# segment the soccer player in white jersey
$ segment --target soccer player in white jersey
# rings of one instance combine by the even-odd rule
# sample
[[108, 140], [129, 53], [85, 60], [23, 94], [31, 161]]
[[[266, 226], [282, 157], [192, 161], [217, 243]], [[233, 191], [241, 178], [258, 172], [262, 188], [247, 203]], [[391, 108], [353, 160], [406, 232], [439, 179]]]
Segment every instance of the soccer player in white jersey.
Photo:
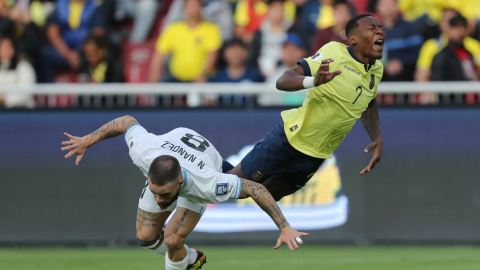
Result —
[[[309, 233], [298, 232], [291, 227], [273, 198], [263, 185], [245, 179], [241, 179], [234, 175], [222, 173], [222, 158], [212, 144], [193, 130], [185, 128], [179, 128], [159, 136], [149, 133], [132, 116], [124, 116], [111, 121], [92, 133], [83, 137], [77, 137], [64, 133], [70, 140], [62, 142], [62, 151], [68, 151], [65, 159], [77, 154], [76, 163], [77, 167], [87, 148], [103, 140], [124, 134], [131, 158], [148, 179], [140, 197], [136, 222], [137, 238], [140, 245], [157, 253], [165, 256], [165, 266], [167, 270], [199, 270], [206, 261], [205, 254], [184, 244], [187, 236], [194, 228], [199, 221], [209, 203], [213, 204], [225, 201], [229, 199], [242, 199], [250, 197], [271, 217], [281, 232], [275, 248], [279, 248], [282, 243], [286, 243], [291, 250], [298, 247], [297, 241], [303, 243], [299, 237]], [[163, 231], [165, 222], [175, 208], [177, 209]]]

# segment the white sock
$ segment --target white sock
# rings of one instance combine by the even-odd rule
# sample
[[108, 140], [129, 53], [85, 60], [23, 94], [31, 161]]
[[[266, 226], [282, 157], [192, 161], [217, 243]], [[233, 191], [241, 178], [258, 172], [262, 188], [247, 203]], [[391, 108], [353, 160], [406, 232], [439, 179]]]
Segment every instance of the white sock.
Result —
[[168, 256], [168, 251], [165, 256], [165, 266], [166, 270], [184, 270], [187, 268], [188, 264], [188, 256], [181, 261], [177, 262], [174, 262], [170, 260]]
[[192, 264], [195, 263], [195, 262], [197, 258], [197, 253], [195, 249], [191, 248], [190, 248], [186, 245], [184, 245], [187, 251], [188, 264]]

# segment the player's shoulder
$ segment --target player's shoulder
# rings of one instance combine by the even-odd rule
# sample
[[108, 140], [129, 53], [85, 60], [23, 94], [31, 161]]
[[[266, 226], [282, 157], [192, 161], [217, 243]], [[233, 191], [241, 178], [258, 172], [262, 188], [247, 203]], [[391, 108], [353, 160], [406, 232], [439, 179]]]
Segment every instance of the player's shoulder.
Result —
[[342, 43], [334, 41], [331, 41], [320, 48], [321, 51], [325, 51], [341, 53], [345, 51], [346, 51], [346, 47], [348, 47], [348, 46]]
[[342, 53], [342, 50], [345, 50], [346, 45], [343, 44], [338, 42], [333, 41], [328, 43], [323, 46], [313, 55], [307, 58], [309, 60], [316, 61], [318, 62], [322, 60], [320, 59], [327, 58], [336, 58], [341, 57]]

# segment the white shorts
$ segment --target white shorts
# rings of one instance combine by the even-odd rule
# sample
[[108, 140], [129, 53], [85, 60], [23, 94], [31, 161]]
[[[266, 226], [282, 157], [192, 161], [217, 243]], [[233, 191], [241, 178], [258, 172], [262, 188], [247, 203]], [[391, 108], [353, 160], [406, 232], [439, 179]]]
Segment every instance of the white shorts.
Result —
[[178, 197], [177, 201], [173, 202], [166, 210], [162, 210], [156, 201], [153, 194], [148, 186], [148, 179], [140, 197], [138, 207], [146, 211], [154, 213], [167, 212], [172, 212], [177, 208], [175, 207], [180, 207], [185, 208], [200, 214], [203, 215], [206, 209], [208, 204], [202, 204], [194, 202], [180, 196]]

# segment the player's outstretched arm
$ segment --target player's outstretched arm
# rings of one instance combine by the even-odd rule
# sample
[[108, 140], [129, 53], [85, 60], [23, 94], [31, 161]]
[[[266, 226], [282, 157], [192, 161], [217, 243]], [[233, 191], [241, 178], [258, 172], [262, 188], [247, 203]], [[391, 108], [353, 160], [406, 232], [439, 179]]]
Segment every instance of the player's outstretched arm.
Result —
[[321, 64], [314, 77], [306, 76], [305, 75], [302, 65], [297, 65], [291, 69], [286, 71], [277, 81], [276, 84], [277, 89], [284, 91], [296, 91], [304, 89], [312, 88], [329, 82], [338, 75], [342, 72], [339, 70], [332, 72], [329, 71], [329, 67], [330, 63], [335, 61], [330, 58], [328, 59], [322, 60]]
[[381, 158], [383, 145], [383, 140], [381, 136], [380, 130], [378, 109], [375, 98], [369, 104], [366, 110], [362, 114], [361, 119], [362, 123], [370, 137], [372, 142], [368, 147], [364, 149], [364, 152], [367, 153], [371, 151], [373, 152], [373, 157], [368, 166], [359, 173], [362, 175], [369, 172], [370, 170], [374, 168]]
[[60, 149], [63, 151], [70, 151], [65, 155], [65, 159], [77, 154], [76, 164], [78, 166], [87, 148], [88, 148], [94, 144], [106, 139], [118, 136], [127, 132], [129, 128], [139, 123], [136, 119], [132, 117], [127, 115], [116, 119], [109, 122], [90, 134], [83, 137], [79, 137], [73, 136], [65, 132], [64, 135], [71, 140], [62, 142], [65, 146]]
[[[288, 245], [289, 249], [293, 251], [294, 249], [299, 247], [297, 243], [296, 238], [303, 236], [309, 235], [309, 233], [299, 232], [292, 228], [284, 216], [277, 203], [271, 195], [269, 191], [262, 185], [248, 180], [242, 179], [242, 184], [241, 193], [239, 198], [243, 199], [251, 197], [260, 207], [263, 210], [269, 215], [280, 230], [281, 234], [274, 249], [278, 249], [282, 243], [286, 243]], [[303, 244], [303, 241], [299, 241], [299, 244]]]

